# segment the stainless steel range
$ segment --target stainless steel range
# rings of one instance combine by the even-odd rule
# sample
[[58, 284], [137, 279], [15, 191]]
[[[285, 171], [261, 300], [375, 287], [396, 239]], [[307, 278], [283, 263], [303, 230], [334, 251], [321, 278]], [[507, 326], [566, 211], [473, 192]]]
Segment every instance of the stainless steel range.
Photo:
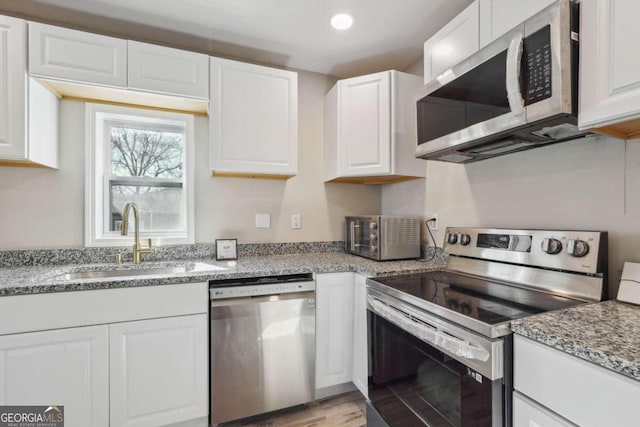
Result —
[[462, 228], [447, 228], [444, 249], [451, 256], [444, 271], [367, 279], [367, 292], [369, 319], [369, 400], [367, 410], [367, 426], [511, 426], [512, 365], [512, 345], [510, 321], [533, 314], [606, 299], [607, 285], [607, 232]]

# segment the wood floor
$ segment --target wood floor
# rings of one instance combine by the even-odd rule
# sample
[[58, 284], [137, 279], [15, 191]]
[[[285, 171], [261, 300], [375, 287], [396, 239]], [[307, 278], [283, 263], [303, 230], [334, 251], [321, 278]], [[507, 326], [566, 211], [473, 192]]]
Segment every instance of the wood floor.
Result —
[[364, 406], [364, 400], [361, 394], [356, 391], [339, 396], [318, 401], [307, 405], [303, 405], [285, 410], [276, 412], [260, 417], [254, 417], [243, 422], [224, 424], [223, 427], [245, 427], [249, 426], [268, 427], [282, 426], [287, 427], [314, 427], [319, 426], [362, 427], [366, 425]]

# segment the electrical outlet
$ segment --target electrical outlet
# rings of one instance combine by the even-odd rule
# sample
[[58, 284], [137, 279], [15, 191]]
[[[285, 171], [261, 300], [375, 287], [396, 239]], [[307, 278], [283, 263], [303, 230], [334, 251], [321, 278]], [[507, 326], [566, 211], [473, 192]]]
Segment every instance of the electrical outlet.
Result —
[[433, 231], [437, 231], [439, 226], [439, 221], [438, 214], [433, 214], [428, 217], [429, 219], [428, 221], [430, 229]]
[[294, 229], [301, 229], [301, 215], [299, 214], [292, 214], [291, 217], [291, 228]]

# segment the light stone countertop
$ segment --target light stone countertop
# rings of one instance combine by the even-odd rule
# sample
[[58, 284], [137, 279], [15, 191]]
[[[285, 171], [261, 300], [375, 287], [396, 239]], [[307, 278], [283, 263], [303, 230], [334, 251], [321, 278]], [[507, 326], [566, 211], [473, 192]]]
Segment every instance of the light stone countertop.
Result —
[[[73, 291], [186, 283], [222, 279], [302, 273], [320, 273], [353, 271], [368, 276], [376, 276], [422, 272], [437, 270], [445, 267], [446, 263], [443, 258], [437, 257], [431, 261], [410, 260], [378, 262], [340, 252], [320, 252], [289, 255], [257, 256], [241, 257], [233, 267], [224, 261], [216, 261], [209, 258], [187, 260], [172, 262], [143, 262], [138, 268], [129, 263], [118, 266], [114, 264], [91, 264], [21, 267], [0, 269], [0, 296], [18, 295]], [[180, 265], [188, 262], [199, 262], [224, 267], [224, 270], [202, 271], [147, 276], [61, 280], [58, 276], [68, 273], [109, 269], [152, 268]]]
[[562, 310], [544, 313], [511, 322], [511, 329], [516, 333], [528, 338], [636, 380], [640, 380], [640, 306], [614, 301], [586, 304]]

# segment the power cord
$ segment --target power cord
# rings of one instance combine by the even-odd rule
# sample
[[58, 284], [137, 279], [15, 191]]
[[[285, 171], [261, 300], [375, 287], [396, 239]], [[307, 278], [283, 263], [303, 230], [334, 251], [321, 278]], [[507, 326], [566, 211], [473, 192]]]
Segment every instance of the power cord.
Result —
[[436, 254], [440, 248], [438, 247], [435, 239], [429, 224], [432, 221], [437, 219], [435, 218], [431, 218], [425, 221], [425, 223], [426, 227], [433, 243], [434, 250], [433, 253], [430, 258], [425, 258], [421, 260], [426, 262], [428, 261], [432, 261], [435, 257]]

